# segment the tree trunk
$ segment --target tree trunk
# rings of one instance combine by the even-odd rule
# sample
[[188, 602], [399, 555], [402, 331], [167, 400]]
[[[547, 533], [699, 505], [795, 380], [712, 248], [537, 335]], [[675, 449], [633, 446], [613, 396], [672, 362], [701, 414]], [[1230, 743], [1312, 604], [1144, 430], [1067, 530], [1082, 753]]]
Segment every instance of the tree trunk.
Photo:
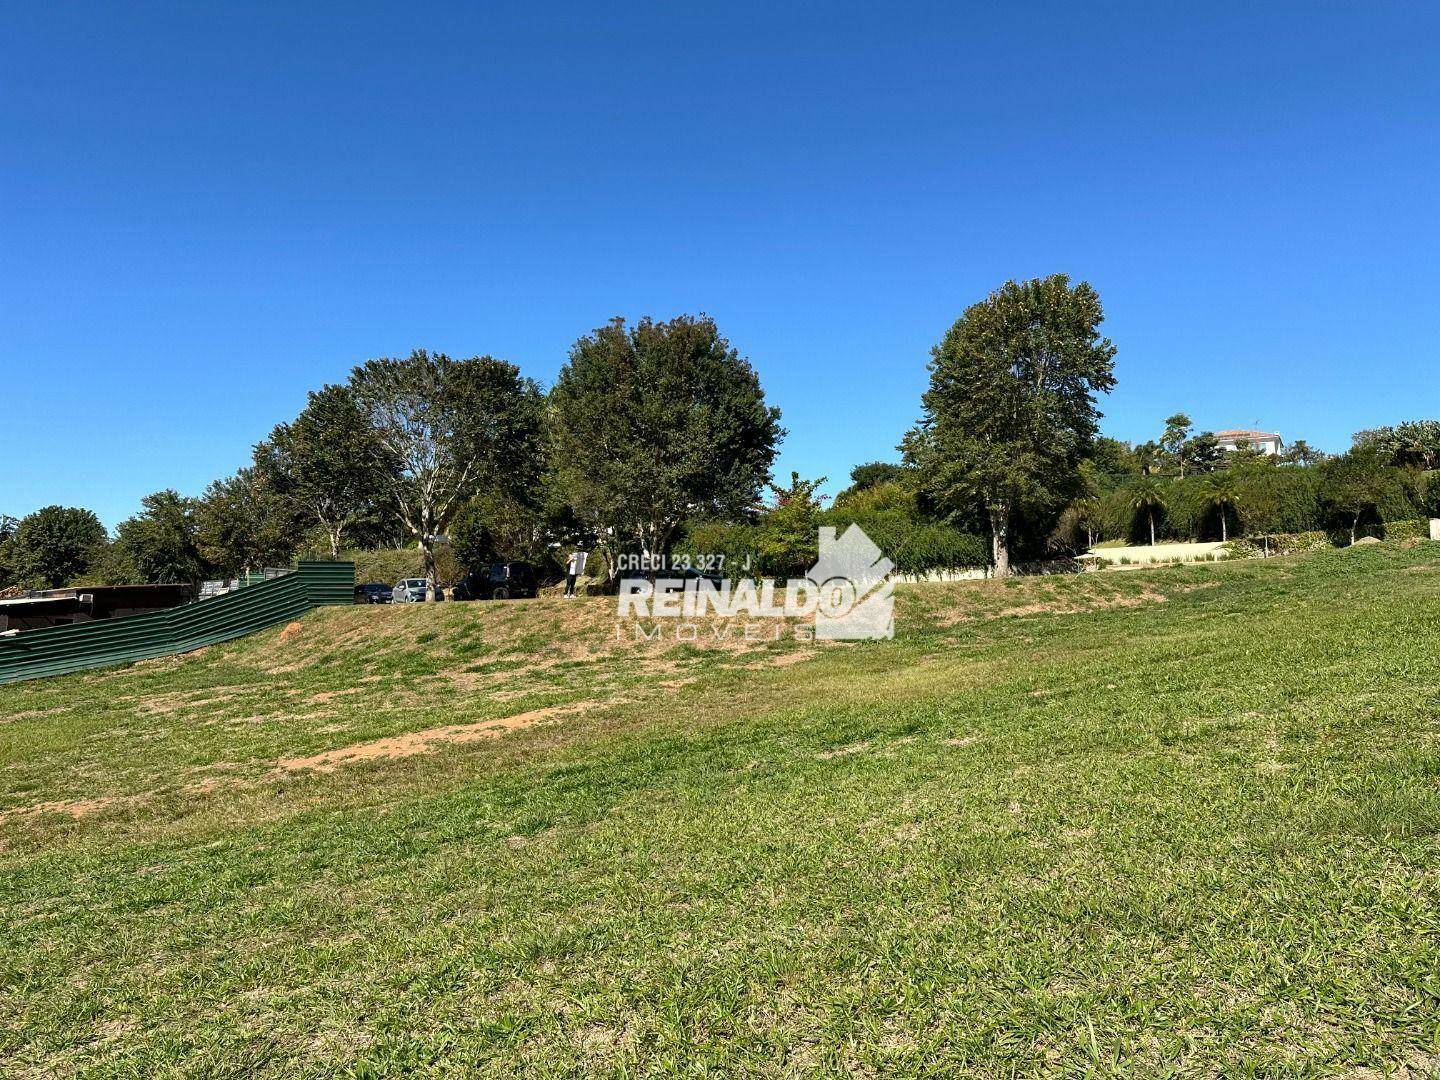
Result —
[[1222, 506], [1221, 511], [1222, 537], [1222, 542], [1228, 542], [1228, 532], [1226, 516]]
[[1359, 516], [1357, 513], [1352, 521], [1352, 525], [1350, 531], [1350, 542], [1352, 547], [1356, 542]]
[[427, 580], [426, 598], [427, 602], [433, 602], [436, 598], [435, 586], [436, 568], [435, 554], [432, 543], [428, 537], [421, 537], [420, 544], [424, 560], [424, 573]]
[[332, 561], [338, 561], [340, 556], [340, 548], [343, 531], [343, 526], [330, 526], [327, 530], [330, 543]]
[[1007, 577], [1011, 574], [1008, 529], [1008, 506], [990, 508], [990, 514], [992, 529], [992, 550], [995, 569], [993, 574], [997, 578]]
[[1150, 546], [1155, 546], [1156, 541], [1155, 530], [1154, 515], [1153, 510], [1148, 511], [1150, 542]]

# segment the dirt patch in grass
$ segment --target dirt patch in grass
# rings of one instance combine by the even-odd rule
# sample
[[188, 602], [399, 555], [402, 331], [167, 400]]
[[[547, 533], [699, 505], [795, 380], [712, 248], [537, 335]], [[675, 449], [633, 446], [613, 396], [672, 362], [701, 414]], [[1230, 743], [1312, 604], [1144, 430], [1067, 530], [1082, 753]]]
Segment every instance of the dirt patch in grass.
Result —
[[870, 743], [862, 742], [819, 753], [815, 755], [818, 760], [827, 760], [859, 754], [869, 749]]
[[1137, 594], [1101, 595], [1076, 593], [1071, 595], [1042, 595], [1023, 603], [982, 612], [958, 610], [945, 612], [936, 619], [938, 626], [947, 627], [999, 617], [1023, 617], [1043, 615], [1071, 615], [1104, 610], [1134, 608], [1168, 602], [1169, 596], [1151, 589], [1147, 589]]
[[90, 799], [67, 801], [48, 801], [26, 807], [14, 808], [0, 813], [0, 821], [15, 818], [25, 818], [50, 813], [65, 814], [73, 818], [79, 819], [111, 805], [118, 800], [114, 797], [102, 797]]
[[16, 712], [0, 718], [0, 723], [7, 723], [39, 717], [53, 715], [70, 711], [73, 707], [67, 705]]
[[372, 760], [403, 758], [429, 752], [441, 745], [467, 743], [495, 738], [507, 733], [530, 727], [555, 717], [585, 711], [595, 707], [600, 703], [587, 702], [579, 704], [541, 708], [509, 717], [426, 729], [335, 749], [304, 757], [284, 759], [277, 763], [276, 772], [308, 771], [330, 772], [341, 766]]
[[1150, 604], [1167, 602], [1169, 598], [1165, 595], [1151, 590], [1147, 590], [1139, 594], [1128, 596], [1072, 598], [1059, 598], [1037, 602], [1010, 610], [1005, 614], [1014, 615], [1059, 614], [1073, 614], [1088, 611], [1138, 607]]
[[795, 651], [773, 657], [770, 662], [771, 667], [787, 667], [804, 662], [811, 659], [817, 654], [813, 651]]
[[[199, 709], [232, 701], [250, 691], [236, 689], [206, 688], [198, 690], [144, 696], [138, 701], [135, 711], [142, 716], [165, 715], [184, 710]], [[135, 700], [134, 697], [120, 700]]]
[[348, 688], [321, 692], [310, 696], [307, 700], [307, 704], [323, 704], [341, 697], [347, 696], [362, 692], [361, 687]]

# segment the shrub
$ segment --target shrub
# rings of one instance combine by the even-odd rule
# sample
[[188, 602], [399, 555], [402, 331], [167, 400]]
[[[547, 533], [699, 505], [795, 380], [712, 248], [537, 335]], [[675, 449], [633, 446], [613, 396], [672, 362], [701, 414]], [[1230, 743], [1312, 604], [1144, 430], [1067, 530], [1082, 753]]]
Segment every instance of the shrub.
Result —
[[1433, 470], [1424, 474], [1419, 481], [1421, 509], [1428, 518], [1440, 517], [1440, 470]]
[[[942, 523], [922, 519], [899, 509], [873, 510], [867, 513], [854, 513], [844, 509], [830, 509], [818, 515], [819, 524], [842, 532], [852, 524], [857, 524], [895, 564], [897, 572], [908, 575], [986, 567], [989, 563], [989, 539]], [[759, 577], [785, 577], [796, 572], [791, 558], [775, 559], [764, 542], [765, 521], [754, 524], [709, 522], [693, 525], [675, 553], [693, 560], [712, 555], [724, 556], [724, 574], [734, 577], [748, 572]], [[818, 558], [818, 537], [814, 538], [814, 548], [805, 569]]]
[[693, 565], [700, 565], [699, 560], [712, 556], [723, 556], [723, 576], [738, 577], [748, 572], [759, 573], [761, 561], [758, 546], [758, 530], [754, 525], [723, 522], [703, 522], [691, 526], [685, 538], [675, 549], [676, 558], [691, 558]]
[[1384, 539], [1391, 541], [1414, 539], [1429, 539], [1429, 519], [1415, 519], [1404, 521], [1388, 522], [1383, 525]]
[[[356, 563], [356, 584], [375, 582], [392, 584], [404, 578], [424, 577], [424, 556], [417, 546], [394, 549], [362, 550], [347, 550], [342, 552], [341, 559]], [[436, 549], [436, 565], [438, 584], [445, 585], [459, 580], [464, 574], [448, 545], [442, 545]]]
[[923, 523], [914, 527], [891, 555], [898, 572], [905, 574], [920, 574], [934, 570], [959, 570], [988, 566], [990, 559], [989, 543], [984, 537], [960, 531], [945, 525]]

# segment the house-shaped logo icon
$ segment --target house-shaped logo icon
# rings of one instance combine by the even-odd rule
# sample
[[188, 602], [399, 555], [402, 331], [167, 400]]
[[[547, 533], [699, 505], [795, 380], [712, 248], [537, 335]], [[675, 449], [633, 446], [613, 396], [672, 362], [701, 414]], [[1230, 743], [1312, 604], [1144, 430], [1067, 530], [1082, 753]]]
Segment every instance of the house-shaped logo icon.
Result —
[[806, 577], [819, 588], [819, 604], [816, 614], [816, 640], [857, 640], [894, 638], [893, 583], [889, 577], [895, 566], [857, 524], [852, 524], [837, 538], [834, 527], [822, 527], [819, 531], [819, 558]]

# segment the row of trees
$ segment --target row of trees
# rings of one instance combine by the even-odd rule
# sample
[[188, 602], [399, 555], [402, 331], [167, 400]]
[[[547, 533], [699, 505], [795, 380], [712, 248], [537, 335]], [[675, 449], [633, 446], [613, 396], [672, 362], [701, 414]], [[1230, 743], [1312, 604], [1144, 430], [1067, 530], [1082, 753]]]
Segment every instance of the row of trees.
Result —
[[933, 350], [921, 421], [900, 445], [916, 491], [951, 524], [972, 528], [980, 517], [989, 534], [996, 575], [1008, 574], [1013, 553], [1072, 552], [1104, 539], [1228, 537], [1237, 528], [1263, 538], [1280, 531], [1344, 530], [1352, 543], [1364, 523], [1406, 520], [1436, 511], [1440, 488], [1423, 474], [1440, 460], [1440, 422], [1422, 421], [1357, 433], [1353, 449], [1333, 460], [1300, 441], [1276, 458], [1246, 448], [1225, 452], [1212, 432], [1195, 433], [1190, 418], [1181, 412], [1168, 417], [1160, 439], [1132, 447], [1098, 435], [1098, 398], [1113, 389], [1115, 345], [1100, 333], [1104, 310], [1090, 285], [1059, 275], [1025, 282], [1009, 282], [964, 313]]
[[247, 471], [236, 477], [214, 483], [201, 499], [187, 498], [170, 489], [144, 497], [140, 513], [120, 523], [112, 538], [94, 513], [85, 509], [48, 505], [18, 521], [0, 518], [0, 587], [17, 585], [50, 588], [76, 583], [191, 582], [213, 575], [232, 575], [288, 558], [296, 543], [283, 530], [283, 520], [265, 491]]
[[303, 411], [255, 447], [252, 463], [192, 500], [167, 491], [146, 498], [144, 512], [121, 525], [111, 539], [89, 511], [51, 507], [15, 524], [0, 573], [5, 583], [54, 584], [85, 578], [182, 582], [282, 561], [317, 536], [333, 557], [347, 544], [407, 543], [419, 547], [427, 577], [436, 579], [436, 546], [449, 539], [469, 568], [500, 558], [541, 560], [554, 545], [589, 542], [607, 549], [669, 553], [692, 521], [740, 520], [757, 512], [782, 433], [778, 410], [766, 403], [757, 375], [705, 315], [627, 324], [619, 318], [576, 341], [553, 389], [546, 395], [514, 365], [486, 355], [459, 359], [418, 349], [407, 357], [374, 359], [356, 367], [346, 382], [312, 392]]
[[1091, 460], [1094, 471], [1113, 478], [1137, 476], [1176, 476], [1182, 479], [1190, 475], [1214, 473], [1258, 459], [1274, 464], [1314, 465], [1323, 462], [1329, 455], [1312, 447], [1304, 440], [1297, 440], [1284, 449], [1280, 455], [1264, 455], [1246, 446], [1229, 450], [1223, 449], [1215, 433], [1208, 431], [1196, 433], [1190, 417], [1183, 412], [1167, 417], [1161, 438], [1133, 445], [1102, 436], [1095, 440]]
[[1394, 465], [1362, 449], [1327, 459], [1312, 468], [1283, 463], [1268, 466], [1262, 458], [1232, 462], [1228, 467], [1207, 474], [1176, 477], [1143, 476], [1090, 488], [1061, 512], [1050, 540], [1056, 550], [1081, 550], [1103, 540], [1155, 543], [1159, 540], [1229, 540], [1241, 535], [1255, 536], [1265, 542], [1277, 533], [1326, 532], [1353, 543], [1361, 529], [1440, 513], [1440, 485], [1419, 471]]
[[1419, 476], [1440, 461], [1440, 422], [1424, 421], [1358, 433], [1353, 450], [1333, 460], [1298, 442], [1279, 460], [1244, 450], [1228, 453], [1180, 412], [1168, 418], [1159, 439], [1133, 446], [1100, 436], [1098, 398], [1113, 389], [1115, 345], [1099, 331], [1105, 316], [1095, 289], [1059, 276], [1004, 285], [965, 311], [933, 349], [921, 420], [901, 441], [902, 462], [861, 464], [831, 509], [817, 492], [824, 479], [769, 483], [782, 427], [753, 370], [705, 315], [629, 324], [618, 318], [578, 340], [548, 394], [511, 364], [488, 355], [459, 359], [422, 350], [360, 364], [345, 382], [312, 391], [303, 410], [255, 446], [251, 463], [194, 499], [159, 491], [110, 536], [89, 511], [50, 506], [18, 522], [0, 518], [0, 585], [104, 581], [188, 581], [288, 561], [295, 553], [409, 545], [419, 551], [426, 576], [437, 579], [437, 551], [444, 542], [463, 570], [502, 558], [543, 562], [555, 549], [577, 543], [598, 547], [602, 567], [620, 552], [724, 554], [736, 564], [779, 575], [803, 572], [814, 561], [818, 525], [858, 520], [905, 572], [990, 563], [1004, 576], [1015, 558], [1039, 558], [1109, 539], [1192, 537], [1345, 527], [1353, 536], [1366, 520], [1418, 515], [1429, 497]]

